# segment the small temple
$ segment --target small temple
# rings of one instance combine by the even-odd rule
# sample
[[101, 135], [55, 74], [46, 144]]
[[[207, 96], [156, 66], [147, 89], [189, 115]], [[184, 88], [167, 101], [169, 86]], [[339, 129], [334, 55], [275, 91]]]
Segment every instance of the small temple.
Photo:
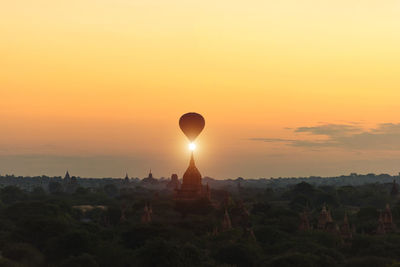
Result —
[[144, 211], [141, 218], [141, 222], [144, 224], [147, 224], [152, 222], [152, 210], [151, 206], [149, 206], [146, 204], [145, 203]]
[[224, 217], [223, 216], [222, 225], [222, 231], [227, 231], [231, 229], [232, 229], [232, 225], [230, 217], [228, 212], [226, 208], [225, 210]]
[[181, 184], [178, 178], [178, 175], [176, 174], [172, 174], [171, 179], [166, 185], [167, 188], [170, 189], [177, 189], [179, 188]]
[[299, 230], [302, 231], [309, 231], [311, 229], [309, 219], [309, 212], [306, 210], [304, 210], [304, 211], [300, 213], [300, 219], [301, 221], [299, 226]]
[[318, 218], [318, 220], [317, 229], [322, 230], [327, 230], [333, 222], [331, 214], [329, 210], [327, 209], [325, 204], [324, 204], [320, 214]]
[[194, 158], [192, 152], [190, 161], [189, 166], [183, 176], [182, 186], [176, 189], [175, 194], [175, 200], [180, 201], [191, 201], [199, 199], [206, 199], [210, 200], [210, 190], [208, 185], [204, 186], [202, 184], [202, 177], [200, 173], [195, 164]]
[[351, 244], [351, 241], [353, 236], [353, 232], [350, 226], [348, 219], [347, 213], [345, 213], [344, 217], [343, 222], [340, 228], [340, 235], [345, 244]]
[[378, 222], [378, 226], [376, 232], [377, 234], [381, 234], [392, 233], [396, 231], [396, 226], [393, 220], [392, 213], [389, 204], [387, 204], [385, 210], [381, 211], [379, 217]]
[[124, 184], [129, 184], [130, 182], [130, 180], [127, 172], [126, 175], [124, 179], [124, 183], [123, 181]]
[[148, 175], [148, 177], [144, 178], [142, 181], [142, 183], [152, 184], [156, 184], [158, 181], [158, 180], [154, 178], [152, 173], [151, 168]]
[[67, 171], [64, 177], [64, 180], [65, 182], [69, 182], [71, 178], [69, 172], [70, 171]]
[[79, 185], [77, 178], [74, 176], [71, 177], [69, 173], [69, 171], [67, 171], [64, 177], [63, 182], [64, 191], [68, 193], [74, 193], [78, 187]]

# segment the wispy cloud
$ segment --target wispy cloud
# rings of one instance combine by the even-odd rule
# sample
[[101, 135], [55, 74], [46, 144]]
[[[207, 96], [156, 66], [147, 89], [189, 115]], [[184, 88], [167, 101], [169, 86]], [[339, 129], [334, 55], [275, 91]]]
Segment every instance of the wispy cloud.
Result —
[[325, 124], [323, 125], [311, 127], [300, 127], [295, 129], [295, 132], [300, 133], [308, 133], [316, 135], [336, 136], [340, 136], [361, 132], [362, 128], [353, 125], [335, 124]]
[[248, 140], [256, 141], [271, 142], [271, 143], [278, 142], [295, 142], [296, 140], [289, 139], [273, 138], [251, 138]]
[[311, 140], [302, 138], [292, 139], [268, 138], [252, 138], [249, 140], [269, 142], [283, 142], [290, 146], [297, 147], [320, 148], [326, 148], [333, 147], [346, 149], [369, 150], [400, 150], [400, 123], [386, 123], [378, 125], [374, 128], [367, 130], [353, 124], [326, 124], [308, 127], [299, 127], [293, 130], [294, 133], [305, 133], [311, 136], [319, 137], [324, 136], [324, 140], [317, 139]]

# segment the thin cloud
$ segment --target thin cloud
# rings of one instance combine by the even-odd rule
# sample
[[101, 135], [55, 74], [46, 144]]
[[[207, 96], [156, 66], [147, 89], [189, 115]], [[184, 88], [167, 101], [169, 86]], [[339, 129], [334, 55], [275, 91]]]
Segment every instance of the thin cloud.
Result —
[[297, 128], [292, 132], [297, 133], [306, 133], [312, 136], [325, 136], [327, 140], [310, 140], [296, 139], [262, 138], [253, 138], [249, 140], [269, 142], [286, 142], [286, 144], [293, 147], [316, 148], [337, 148], [361, 150], [391, 150], [400, 151], [400, 123], [383, 123], [372, 129], [366, 130], [354, 125], [336, 124], [327, 124], [310, 127], [301, 127]]
[[336, 136], [346, 135], [354, 133], [361, 132], [362, 128], [353, 125], [339, 124], [325, 124], [323, 125], [311, 127], [300, 127], [295, 129], [296, 134], [297, 133], [307, 133], [315, 135]]
[[294, 142], [297, 140], [289, 139], [273, 138], [250, 138], [249, 140], [255, 141], [270, 142], [268, 143], [279, 142]]

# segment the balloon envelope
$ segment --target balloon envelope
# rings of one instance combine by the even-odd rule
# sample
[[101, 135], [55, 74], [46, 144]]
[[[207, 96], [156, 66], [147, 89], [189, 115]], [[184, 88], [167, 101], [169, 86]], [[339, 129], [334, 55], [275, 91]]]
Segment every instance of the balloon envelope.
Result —
[[190, 141], [193, 142], [201, 132], [204, 129], [205, 123], [203, 116], [197, 113], [187, 113], [183, 115], [182, 115], [179, 121], [179, 125], [181, 129]]

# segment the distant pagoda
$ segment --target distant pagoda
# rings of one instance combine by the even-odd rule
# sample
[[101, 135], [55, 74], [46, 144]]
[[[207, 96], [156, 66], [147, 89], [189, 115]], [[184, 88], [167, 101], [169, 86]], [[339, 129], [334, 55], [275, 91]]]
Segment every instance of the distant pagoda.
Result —
[[143, 224], [147, 224], [152, 222], [152, 212], [153, 214], [152, 207], [149, 205], [145, 204], [144, 211], [141, 217], [141, 221]]
[[345, 213], [342, 225], [340, 227], [340, 235], [344, 243], [349, 245], [350, 244], [353, 237], [353, 232], [350, 226], [348, 219], [347, 213]]
[[176, 174], [172, 174], [171, 179], [166, 185], [167, 188], [169, 189], [176, 190], [174, 189], [179, 189], [180, 185], [180, 180], [179, 182], [178, 175]]
[[71, 178], [68, 169], [64, 177], [64, 181], [66, 182], [70, 182]]
[[223, 216], [222, 225], [222, 231], [227, 231], [232, 229], [232, 225], [230, 217], [228, 212], [226, 208], [225, 210], [224, 217]]
[[208, 186], [202, 186], [202, 177], [199, 171], [195, 165], [194, 157], [192, 152], [190, 161], [189, 166], [183, 176], [183, 179], [181, 187], [176, 189], [175, 196], [175, 200], [180, 201], [191, 201], [199, 199], [210, 199], [210, 190]]
[[311, 230], [309, 219], [309, 213], [307, 209], [304, 209], [304, 211], [300, 213], [300, 218], [301, 222], [299, 226], [299, 230], [302, 231], [307, 231]]
[[123, 184], [128, 185], [130, 182], [130, 180], [127, 172], [126, 175], [124, 179]]
[[152, 184], [156, 184], [158, 181], [158, 180], [154, 178], [152, 172], [150, 168], [150, 173], [149, 171], [148, 177], [144, 178], [142, 181], [142, 183]]
[[326, 230], [330, 224], [334, 223], [333, 222], [330, 211], [327, 209], [325, 204], [324, 204], [321, 211], [320, 216], [319, 214], [318, 220], [317, 229], [322, 230]]
[[378, 234], [383, 234], [396, 232], [396, 226], [393, 220], [392, 213], [389, 204], [386, 204], [385, 210], [381, 211], [379, 217], [378, 222], [378, 226], [376, 232]]

